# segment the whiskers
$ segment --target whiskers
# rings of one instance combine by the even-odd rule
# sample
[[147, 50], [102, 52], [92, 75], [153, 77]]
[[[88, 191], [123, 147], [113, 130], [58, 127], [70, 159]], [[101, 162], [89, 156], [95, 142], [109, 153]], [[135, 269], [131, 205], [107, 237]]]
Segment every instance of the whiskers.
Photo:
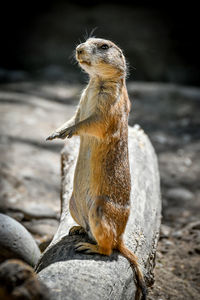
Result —
[[131, 65], [130, 65], [129, 61], [128, 63], [126, 59], [126, 78], [127, 78], [131, 75], [129, 74], [133, 72], [130, 71], [134, 70], [135, 72], [136, 69], [137, 68]]
[[[99, 27], [95, 27], [90, 31], [89, 32], [87, 28], [86, 28], [82, 38], [83, 40], [83, 41], [79, 38], [75, 48], [82, 43], [83, 43], [89, 39], [90, 38], [95, 38], [94, 33], [97, 29]], [[77, 60], [76, 59], [76, 50], [77, 49], [73, 50], [71, 54], [69, 55], [69, 59], [72, 64], [74, 65], [78, 64]]]
[[72, 64], [74, 65], [78, 64], [77, 60], [76, 59], [76, 50], [75, 48], [69, 56], [69, 59]]
[[99, 27], [94, 27], [89, 33], [87, 29], [85, 29], [84, 41], [85, 41], [90, 38], [95, 38], [94, 33], [97, 29]]

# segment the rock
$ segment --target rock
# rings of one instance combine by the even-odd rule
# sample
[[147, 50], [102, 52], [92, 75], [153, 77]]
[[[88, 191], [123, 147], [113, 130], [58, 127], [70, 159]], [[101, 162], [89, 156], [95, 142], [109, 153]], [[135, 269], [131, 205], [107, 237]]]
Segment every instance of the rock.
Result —
[[55, 211], [50, 207], [44, 204], [36, 203], [30, 203], [23, 207], [19, 208], [20, 211], [24, 214], [24, 218], [29, 219], [35, 219], [48, 218], [52, 218], [57, 219], [58, 217]]
[[[40, 278], [52, 291], [55, 299], [74, 299], [79, 300], [90, 299], [92, 294], [92, 300], [103, 299], [133, 299], [136, 292], [136, 287], [134, 283], [132, 270], [128, 261], [121, 255], [115, 251], [110, 257], [98, 255], [90, 255], [75, 252], [74, 245], [77, 241], [88, 239], [84, 236], [68, 236], [67, 233], [72, 225], [76, 225], [69, 213], [68, 202], [71, 195], [73, 180], [73, 176], [78, 149], [78, 140], [74, 138], [67, 141], [62, 154], [62, 160], [63, 164], [62, 171], [62, 211], [60, 225], [57, 232], [48, 248], [46, 249], [37, 265], [36, 269]], [[126, 245], [137, 255], [145, 276], [148, 285], [152, 285], [153, 279], [152, 270], [154, 269], [156, 248], [159, 236], [161, 213], [160, 186], [158, 168], [156, 156], [153, 148], [149, 140], [142, 130], [138, 126], [133, 128], [129, 128], [129, 153], [132, 181], [131, 201], [132, 207], [130, 217], [126, 229], [124, 237]]]
[[8, 215], [12, 218], [19, 222], [20, 222], [24, 219], [24, 215], [22, 212], [7, 210], [6, 212], [7, 216]]
[[175, 231], [172, 233], [172, 237], [179, 239], [181, 239], [182, 238], [184, 233], [183, 232], [182, 230], [179, 230]]
[[23, 222], [24, 227], [30, 232], [34, 235], [35, 240], [41, 251], [42, 252], [45, 250], [52, 240], [54, 235], [56, 232], [59, 224], [57, 220], [51, 219], [34, 219], [34, 220]]
[[165, 247], [169, 248], [170, 247], [174, 245], [172, 241], [168, 240], [165, 240], [164, 243]]
[[166, 195], [169, 199], [173, 200], [188, 201], [192, 200], [194, 196], [193, 193], [186, 189], [181, 187], [177, 187], [179, 188], [172, 188], [167, 191]]
[[27, 300], [25, 299], [36, 300], [51, 300], [50, 290], [45, 286], [45, 284], [39, 281], [33, 269], [28, 265], [20, 260], [16, 260], [12, 259], [13, 260], [8, 260], [1, 264], [0, 265], [0, 300], [11, 300], [22, 299]]
[[56, 233], [58, 226], [58, 221], [53, 219], [38, 219], [40, 220], [34, 219], [36, 220], [32, 220], [29, 222], [23, 222], [24, 227], [30, 232], [33, 234], [36, 234], [40, 236], [48, 235], [52, 236]]
[[[63, 103], [63, 97], [60, 102], [53, 100], [55, 95], [62, 88], [55, 85], [47, 85], [39, 83], [29, 82], [22, 83], [14, 83], [7, 86], [1, 87], [0, 96], [1, 109], [0, 114], [0, 207], [0, 212], [7, 214], [11, 212], [21, 212], [24, 207], [26, 211], [26, 220], [35, 219], [39, 214], [41, 218], [46, 217], [58, 218], [60, 211], [60, 177], [59, 152], [62, 148], [63, 142], [58, 140], [55, 144], [46, 142], [45, 138], [52, 130], [71, 116], [75, 109], [75, 106], [69, 105], [66, 107]], [[70, 100], [77, 93], [77, 89], [68, 87], [67, 88]], [[52, 88], [47, 94], [45, 89]], [[50, 95], [52, 90], [54, 90], [54, 94]], [[42, 208], [39, 204], [43, 204]], [[37, 210], [34, 215], [35, 208]]]
[[160, 238], [168, 238], [171, 232], [171, 228], [169, 226], [162, 224], [161, 223]]
[[19, 258], [23, 260], [32, 266], [36, 264], [40, 256], [40, 251], [36, 243], [31, 235], [20, 223], [8, 216], [0, 213], [0, 261], [4, 261], [5, 259], [12, 258]]

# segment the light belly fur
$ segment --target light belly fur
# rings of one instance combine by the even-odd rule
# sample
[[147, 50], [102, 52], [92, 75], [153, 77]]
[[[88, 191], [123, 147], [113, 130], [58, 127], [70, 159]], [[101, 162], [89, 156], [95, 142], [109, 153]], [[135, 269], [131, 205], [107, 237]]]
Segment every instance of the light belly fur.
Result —
[[95, 138], [93, 137], [83, 136], [79, 138], [81, 139], [80, 144], [79, 154], [74, 175], [73, 196], [73, 205], [75, 208], [74, 212], [76, 219], [80, 225], [88, 231], [89, 229], [88, 213], [92, 203], [90, 192], [90, 182], [91, 182], [90, 178], [91, 176], [90, 169], [91, 151], [93, 142]]
[[[96, 138], [88, 135], [80, 136], [80, 145], [78, 158], [74, 175], [73, 190], [73, 214], [76, 219], [76, 222], [83, 227], [87, 232], [89, 229], [89, 224], [88, 215], [92, 202], [92, 198], [90, 194], [91, 175], [91, 151], [94, 150], [94, 146], [96, 143]], [[80, 112], [80, 121], [85, 119], [92, 114], [95, 109], [95, 105], [96, 107], [95, 101], [92, 101], [93, 96], [93, 89], [86, 88], [82, 95], [81, 99]]]

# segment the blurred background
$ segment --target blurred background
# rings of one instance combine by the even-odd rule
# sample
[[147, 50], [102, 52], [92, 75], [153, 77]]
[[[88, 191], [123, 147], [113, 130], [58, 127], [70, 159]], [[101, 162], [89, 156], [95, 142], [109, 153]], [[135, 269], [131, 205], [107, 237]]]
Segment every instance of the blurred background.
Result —
[[82, 77], [70, 58], [73, 54], [74, 48], [80, 41], [84, 41], [94, 29], [94, 35], [112, 40], [124, 49], [128, 61], [130, 65], [130, 80], [172, 82], [183, 84], [196, 85], [200, 84], [199, 69], [199, 53], [200, 47], [198, 41], [199, 30], [198, 17], [198, 9], [191, 3], [184, 2], [177, 6], [175, 2], [158, 3], [146, 1], [125, 1], [121, 3], [114, 1], [73, 1], [59, 0], [37, 1], [23, 3], [7, 1], [2, 4], [1, 13], [1, 35], [0, 80], [20, 79], [24, 76], [28, 76], [45, 79], [75, 81]]
[[[163, 212], [161, 231], [157, 254], [155, 273], [155, 282], [148, 299], [155, 300], [199, 299], [200, 213], [200, 86], [199, 9], [192, 2], [173, 2], [125, 1], [121, 3], [113, 1], [72, 1], [60, 0], [36, 1], [7, 1], [1, 3], [0, 18], [1, 43], [0, 54], [0, 211], [18, 221], [30, 232], [41, 251], [47, 247], [58, 227], [60, 211], [60, 152], [63, 146], [63, 141], [46, 142], [45, 139], [49, 134], [72, 116], [78, 103], [82, 90], [88, 79], [87, 75], [82, 72], [74, 60], [74, 49], [81, 42], [85, 41], [93, 31], [94, 36], [110, 39], [122, 48], [129, 64], [129, 75], [127, 79], [127, 85], [132, 107], [129, 119], [129, 125], [139, 124], [148, 135], [157, 153], [160, 171]], [[0, 255], [1, 261], [11, 257]]]

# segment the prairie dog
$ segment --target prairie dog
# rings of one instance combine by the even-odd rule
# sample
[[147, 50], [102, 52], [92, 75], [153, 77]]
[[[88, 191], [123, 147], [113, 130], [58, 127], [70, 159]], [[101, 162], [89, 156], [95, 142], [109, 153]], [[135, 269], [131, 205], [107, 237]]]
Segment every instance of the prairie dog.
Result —
[[89, 38], [86, 42], [79, 45], [76, 49], [76, 58], [81, 68], [89, 74], [89, 82], [82, 94], [78, 108], [74, 117], [59, 128], [48, 137], [47, 140], [52, 140], [56, 138], [70, 138], [74, 135], [80, 136], [80, 148], [74, 178], [73, 192], [70, 201], [70, 213], [79, 226], [71, 227], [70, 234], [76, 233], [84, 230], [96, 244], [86, 243], [80, 243], [76, 245], [76, 250], [88, 253], [97, 253], [105, 255], [110, 255], [115, 248], [128, 259], [136, 273], [138, 289], [142, 294], [142, 299], [146, 299], [146, 289], [143, 275], [137, 262], [137, 258], [131, 251], [127, 249], [123, 241], [123, 236], [130, 212], [130, 191], [131, 187], [128, 152], [128, 117], [130, 109], [130, 103], [125, 82], [126, 74], [126, 61], [121, 49], [112, 42], [104, 39], [94, 38]]

